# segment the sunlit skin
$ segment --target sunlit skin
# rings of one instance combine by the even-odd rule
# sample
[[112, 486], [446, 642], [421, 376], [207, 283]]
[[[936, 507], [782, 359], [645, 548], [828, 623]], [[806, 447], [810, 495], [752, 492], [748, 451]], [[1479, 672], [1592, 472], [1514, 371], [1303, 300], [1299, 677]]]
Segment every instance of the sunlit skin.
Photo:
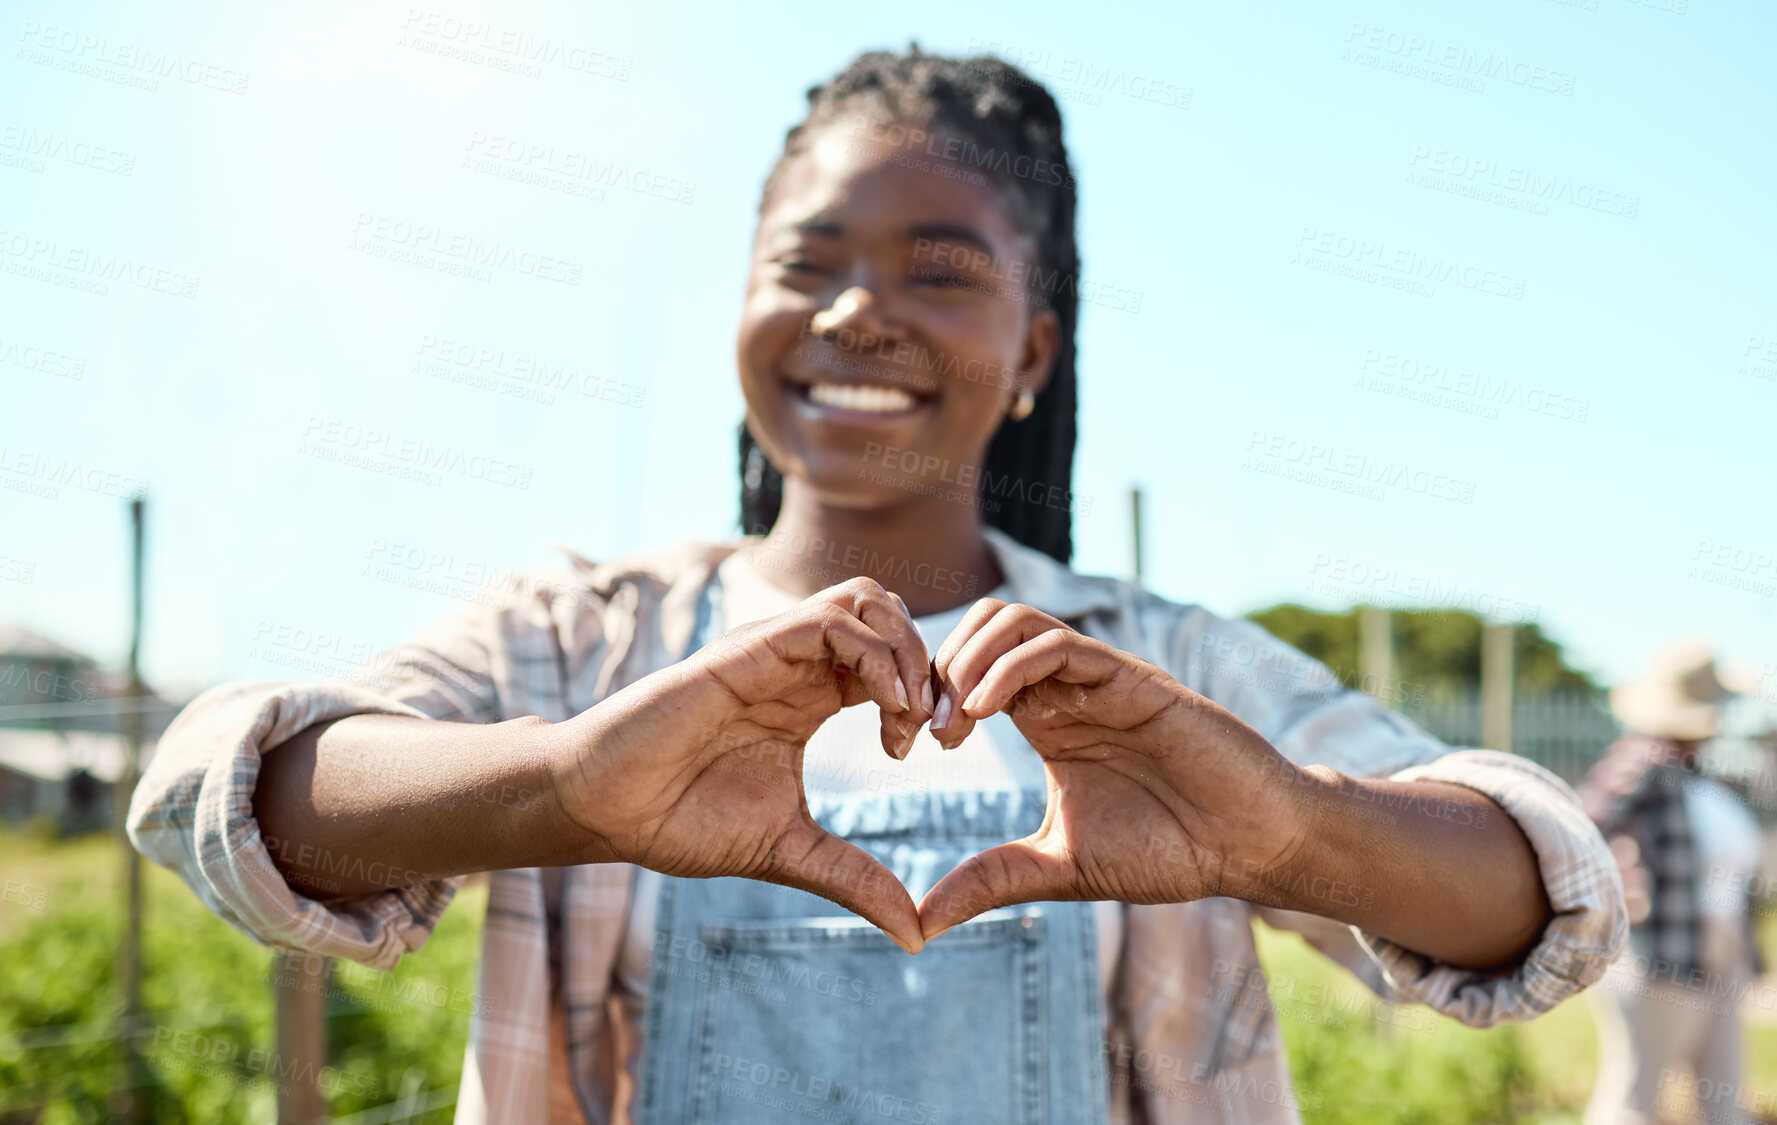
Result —
[[[1335, 917], [1452, 964], [1490, 968], [1520, 958], [1550, 916], [1533, 852], [1512, 819], [1479, 792], [1441, 783], [1352, 780], [1324, 767], [1297, 768], [1240, 720], [1153, 666], [1027, 606], [980, 599], [932, 658], [909, 618], [973, 600], [941, 587], [885, 588], [863, 565], [771, 566], [783, 543], [823, 541], [978, 576], [980, 592], [1001, 581], [973, 504], [908, 489], [980, 461], [1020, 391], [1041, 389], [1058, 347], [1056, 317], [984, 266], [950, 271], [921, 245], [977, 245], [987, 262], [1031, 261], [1034, 248], [999, 190], [896, 165], [893, 152], [836, 129], [788, 164], [762, 210], [737, 350], [750, 427], [786, 477], [783, 510], [770, 543], [752, 548], [762, 576], [806, 600], [790, 612], [731, 631], [683, 662], [641, 679], [566, 723], [524, 720], [487, 727], [359, 715], [302, 733], [270, 755], [254, 804], [267, 834], [380, 857], [392, 868], [448, 874], [499, 867], [625, 861], [674, 875], [755, 877], [816, 892], [871, 920], [911, 952], [980, 912], [1017, 901], [1103, 899], [1156, 904], [1224, 895]], [[1039, 832], [964, 861], [917, 905], [887, 868], [810, 817], [800, 781], [806, 741], [832, 713], [870, 700], [882, 711], [882, 751], [901, 760], [923, 726], [954, 749], [977, 721], [1004, 709], [1046, 765], [1048, 816]], [[909, 408], [885, 415], [814, 405], [803, 388], [822, 379], [911, 390]], [[1009, 378], [946, 378], [896, 359], [895, 345], [962, 361]], [[1360, 815], [1382, 794], [1438, 800], [1451, 815], [1402, 815], [1387, 823]], [[490, 808], [472, 797], [492, 783], [547, 795], [524, 809]], [[1301, 887], [1363, 887], [1361, 902], [1316, 898]], [[870, 456], [876, 446], [916, 453], [911, 472]], [[279, 855], [293, 879], [313, 873]]]

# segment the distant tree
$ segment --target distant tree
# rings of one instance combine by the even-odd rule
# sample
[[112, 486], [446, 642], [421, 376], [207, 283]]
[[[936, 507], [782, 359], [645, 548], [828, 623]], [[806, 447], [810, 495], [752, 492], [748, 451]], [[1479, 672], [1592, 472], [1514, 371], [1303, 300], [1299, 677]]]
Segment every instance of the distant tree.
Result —
[[[1450, 694], [1479, 687], [1482, 618], [1466, 610], [1395, 610], [1390, 614], [1397, 675], [1403, 682], [1421, 686], [1430, 694]], [[1328, 613], [1288, 603], [1249, 613], [1247, 617], [1281, 639], [1327, 665], [1347, 685], [1357, 687], [1360, 651], [1358, 609]], [[1514, 680], [1517, 693], [1534, 696], [1557, 691], [1590, 691], [1599, 687], [1586, 672], [1573, 668], [1563, 658], [1561, 646], [1547, 638], [1536, 623], [1516, 626], [1514, 637]]]

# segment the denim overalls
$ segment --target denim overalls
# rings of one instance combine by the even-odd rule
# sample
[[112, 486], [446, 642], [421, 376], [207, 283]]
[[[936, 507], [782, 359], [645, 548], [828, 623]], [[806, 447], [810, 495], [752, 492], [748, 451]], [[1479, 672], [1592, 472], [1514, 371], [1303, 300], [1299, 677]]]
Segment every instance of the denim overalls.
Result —
[[[650, 968], [642, 1078], [632, 1107], [642, 1125], [761, 1125], [789, 1121], [940, 1123], [1097, 1123], [1105, 1121], [1104, 1019], [1093, 916], [1090, 903], [1032, 903], [996, 911], [954, 928], [911, 957], [869, 923], [820, 897], [789, 888], [739, 878], [701, 879], [661, 878]], [[1045, 793], [1028, 791], [809, 795], [810, 812], [823, 826], [875, 856], [903, 882], [916, 903], [936, 881], [969, 855], [1037, 830], [1045, 813]], [[722, 633], [718, 582], [706, 598], [693, 648]]]

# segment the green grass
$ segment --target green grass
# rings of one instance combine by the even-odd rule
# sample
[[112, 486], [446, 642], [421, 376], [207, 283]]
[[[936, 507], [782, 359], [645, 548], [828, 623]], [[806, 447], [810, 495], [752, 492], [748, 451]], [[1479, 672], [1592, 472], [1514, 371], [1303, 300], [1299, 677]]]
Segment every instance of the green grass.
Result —
[[[1596, 1044], [1589, 1004], [1582, 996], [1533, 1023], [1477, 1031], [1414, 1007], [1377, 1020], [1362, 985], [1293, 936], [1260, 928], [1258, 934], [1295, 1080], [1309, 1123], [1576, 1122], [1594, 1081]], [[0, 966], [0, 1124], [102, 1122], [112, 1118], [106, 1099], [119, 1080], [119, 1053], [110, 1034], [117, 1007], [116, 960], [120, 930], [122, 860], [116, 842], [98, 836], [58, 843], [29, 834], [0, 832]], [[152, 1118], [162, 1122], [259, 1122], [273, 1119], [274, 1091], [262, 1061], [273, 1044], [272, 955], [211, 914], [175, 876], [145, 862], [144, 1000], [149, 1024], [140, 1042], [147, 1061]], [[355, 965], [337, 965], [329, 1008], [331, 1113], [339, 1117], [420, 1092], [457, 1087], [468, 1028], [486, 890], [472, 885], [460, 894], [426, 947], [387, 976]], [[1777, 1096], [1777, 1019], [1748, 1024], [1749, 1085], [1765, 1097]], [[447, 1123], [454, 1111], [444, 1106], [410, 1120]]]
[[[117, 953], [122, 917], [122, 859], [116, 842], [96, 836], [58, 844], [19, 834], [0, 834], [0, 876], [10, 886], [0, 911], [0, 1118], [0, 1122], [100, 1122], [112, 1119], [107, 1099], [123, 1077], [110, 1023], [118, 1010]], [[274, 1118], [273, 1068], [265, 1061], [273, 1045], [272, 954], [210, 913], [175, 875], [144, 861], [143, 1001], [148, 1023], [139, 1041], [147, 1066], [152, 1119], [167, 1122], [263, 1122]], [[332, 1067], [323, 1080], [332, 1115], [343, 1115], [393, 1101], [402, 1093], [455, 1088], [460, 1078], [486, 892], [472, 886], [459, 895], [426, 948], [386, 976], [353, 964], [338, 968], [327, 1008]], [[443, 1107], [411, 1120], [448, 1123], [454, 1111]]]
[[[1297, 935], [1256, 927], [1258, 946], [1272, 989], [1296, 1087], [1308, 1125], [1366, 1125], [1385, 1122], [1435, 1125], [1492, 1122], [1578, 1123], [1597, 1072], [1597, 1039], [1589, 996], [1574, 997], [1538, 1020], [1477, 1030], [1417, 1007], [1371, 1014], [1378, 1006], [1362, 1002], [1372, 994], [1351, 975], [1313, 950]], [[1769, 1012], [1745, 1021], [1746, 1085], [1766, 1103], [1777, 1094], [1777, 1025]], [[1766, 946], [1775, 934], [1766, 927]]]

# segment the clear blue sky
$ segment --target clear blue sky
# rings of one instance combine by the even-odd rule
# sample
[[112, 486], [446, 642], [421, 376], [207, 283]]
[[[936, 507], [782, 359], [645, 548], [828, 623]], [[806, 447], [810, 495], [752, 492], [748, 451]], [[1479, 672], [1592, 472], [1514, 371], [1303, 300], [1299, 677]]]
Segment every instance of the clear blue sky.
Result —
[[[1033, 9], [1028, 5], [315, 4], [311, 6], [21, 2], [0, 30], [0, 614], [112, 661], [124, 652], [127, 482], [151, 488], [148, 677], [180, 691], [235, 676], [326, 673], [448, 611], [480, 572], [542, 564], [560, 542], [596, 558], [734, 527], [733, 429], [742, 412], [730, 349], [757, 191], [805, 89], [869, 46], [995, 47], [1061, 89], [1083, 194], [1081, 236], [1088, 281], [1141, 294], [1138, 311], [1087, 304], [1081, 334], [1080, 569], [1129, 572], [1128, 486], [1147, 490], [1151, 585], [1230, 614], [1285, 600], [1341, 607], [1380, 587], [1403, 605], [1444, 592], [1533, 615], [1581, 664], [1610, 679], [1633, 673], [1656, 642], [1685, 632], [1713, 635], [1729, 658], [1777, 664], [1777, 534], [1771, 455], [1777, 396], [1777, 234], [1773, 8], [1747, 0], [1511, 0], [1485, 5], [1275, 3]], [[455, 381], [440, 340], [579, 370], [590, 382], [545, 404]], [[476, 469], [409, 481], [342, 462], [363, 431], [459, 451]], [[606, 186], [602, 200], [507, 178], [513, 143], [545, 164], [621, 169], [657, 194]], [[467, 237], [514, 252], [482, 278], [397, 261], [406, 249], [436, 267]], [[427, 577], [432, 590], [385, 581], [378, 569]]]

